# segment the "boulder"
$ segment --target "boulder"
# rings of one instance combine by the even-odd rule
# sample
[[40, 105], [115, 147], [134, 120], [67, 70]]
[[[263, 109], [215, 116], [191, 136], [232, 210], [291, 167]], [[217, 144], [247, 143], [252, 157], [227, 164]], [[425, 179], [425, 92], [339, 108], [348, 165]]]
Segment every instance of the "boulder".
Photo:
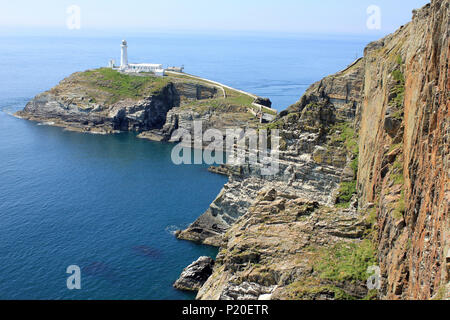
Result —
[[184, 269], [179, 278], [173, 285], [175, 289], [186, 291], [198, 291], [203, 285], [212, 273], [214, 264], [214, 260], [212, 258], [203, 256]]
[[267, 98], [263, 98], [259, 97], [255, 99], [254, 103], [270, 108], [271, 108], [272, 104], [271, 100]]

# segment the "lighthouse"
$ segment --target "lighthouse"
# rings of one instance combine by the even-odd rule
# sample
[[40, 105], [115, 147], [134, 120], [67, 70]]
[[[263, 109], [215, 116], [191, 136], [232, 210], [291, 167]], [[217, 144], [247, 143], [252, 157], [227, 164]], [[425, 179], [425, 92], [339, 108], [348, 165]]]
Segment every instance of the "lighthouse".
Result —
[[128, 65], [127, 47], [127, 41], [125, 40], [122, 41], [121, 50], [121, 69], [126, 69]]
[[123, 73], [151, 73], [157, 76], [165, 76], [165, 70], [162, 64], [142, 63], [128, 63], [127, 44], [127, 40], [122, 40], [121, 45], [121, 57], [120, 66], [116, 67], [114, 60], [110, 60], [108, 64], [108, 68], [119, 71]]

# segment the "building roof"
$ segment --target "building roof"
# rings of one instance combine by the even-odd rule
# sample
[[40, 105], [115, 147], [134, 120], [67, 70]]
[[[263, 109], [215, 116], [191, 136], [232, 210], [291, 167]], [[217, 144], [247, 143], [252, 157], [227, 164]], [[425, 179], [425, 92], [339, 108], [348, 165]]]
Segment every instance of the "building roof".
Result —
[[127, 64], [130, 66], [147, 67], [161, 68], [162, 66], [162, 64], [158, 64], [142, 63], [133, 63], [131, 64]]

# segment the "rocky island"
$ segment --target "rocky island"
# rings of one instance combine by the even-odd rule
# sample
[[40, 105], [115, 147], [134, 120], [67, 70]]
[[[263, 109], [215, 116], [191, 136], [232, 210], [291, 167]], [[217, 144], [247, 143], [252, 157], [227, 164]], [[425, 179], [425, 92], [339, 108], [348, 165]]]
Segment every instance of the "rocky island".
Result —
[[[202, 259], [186, 268], [176, 286], [184, 290], [198, 290], [197, 299], [450, 299], [449, 171], [449, 137], [450, 127], [448, 63], [449, 53], [449, 0], [432, 0], [430, 4], [413, 12], [413, 20], [394, 33], [367, 46], [363, 56], [342, 71], [327, 77], [312, 85], [297, 103], [282, 112], [270, 123], [261, 123], [254, 111], [255, 99], [251, 96], [190, 77], [173, 74], [163, 77], [125, 75], [113, 70], [101, 69], [74, 74], [52, 89], [34, 98], [17, 116], [84, 132], [109, 133], [134, 130], [143, 138], [170, 142], [173, 131], [180, 128], [192, 131], [194, 120], [201, 119], [207, 127], [223, 130], [231, 128], [279, 129], [281, 134], [279, 173], [274, 176], [263, 176], [258, 165], [224, 166], [211, 170], [229, 176], [229, 180], [207, 211], [186, 229], [177, 233], [177, 238], [220, 247], [215, 263]], [[257, 104], [266, 103], [267, 112], [272, 112], [268, 101], [260, 98]]]
[[[144, 73], [129, 74], [106, 68], [101, 68], [72, 74], [50, 90], [39, 95], [29, 102], [23, 110], [16, 113], [19, 117], [66, 128], [74, 131], [96, 133], [112, 133], [127, 131], [139, 133], [141, 137], [160, 141], [169, 140], [173, 131], [188, 126], [195, 120], [202, 120], [210, 126], [220, 129], [248, 126], [256, 127], [259, 122], [258, 118], [251, 111], [258, 108], [254, 106], [255, 98], [251, 95], [217, 85], [186, 74], [181, 75], [169, 72], [167, 76], [162, 77]], [[265, 109], [271, 113], [277, 113], [269, 106]]]

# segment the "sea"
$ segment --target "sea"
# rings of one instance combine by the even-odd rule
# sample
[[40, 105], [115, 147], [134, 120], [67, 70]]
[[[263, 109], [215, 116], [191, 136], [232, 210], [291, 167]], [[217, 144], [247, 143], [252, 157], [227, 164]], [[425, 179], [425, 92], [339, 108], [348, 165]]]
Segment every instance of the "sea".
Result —
[[[114, 299], [157, 300], [194, 299], [196, 294], [177, 291], [171, 286], [185, 267], [201, 256], [216, 256], [218, 249], [175, 239], [174, 231], [186, 227], [205, 211], [227, 181], [225, 177], [207, 172], [207, 165], [174, 165], [171, 160], [172, 145], [138, 139], [133, 133], [98, 135], [69, 132], [59, 128], [15, 118], [11, 114], [21, 109], [37, 94], [49, 89], [74, 72], [106, 66], [110, 59], [120, 60], [120, 45], [123, 35], [76, 35], [70, 36], [50, 35], [2, 34], [0, 38], [0, 299]], [[159, 63], [165, 66], [184, 66], [186, 72], [223, 83], [271, 99], [274, 108], [280, 111], [295, 103], [311, 84], [344, 68], [362, 55], [365, 46], [372, 38], [350, 35], [218, 34], [150, 33], [127, 36], [129, 61]], [[80, 289], [68, 289], [67, 282], [71, 274], [66, 272], [69, 266], [78, 266], [80, 271]]]

